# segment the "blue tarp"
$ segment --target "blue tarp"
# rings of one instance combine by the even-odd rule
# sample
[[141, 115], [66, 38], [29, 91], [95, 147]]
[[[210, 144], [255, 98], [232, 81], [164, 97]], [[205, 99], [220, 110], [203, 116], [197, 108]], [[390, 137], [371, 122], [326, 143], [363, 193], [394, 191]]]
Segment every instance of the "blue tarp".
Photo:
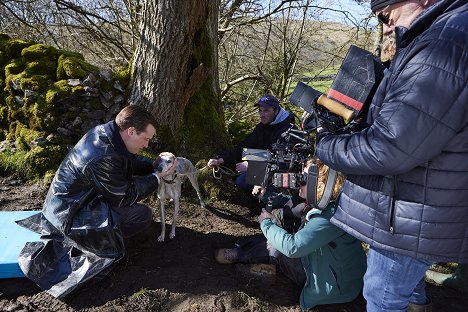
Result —
[[40, 211], [0, 211], [0, 278], [10, 278], [25, 277], [18, 264], [18, 257], [26, 242], [40, 241], [40, 235], [16, 224], [15, 221], [24, 219], [38, 213]]

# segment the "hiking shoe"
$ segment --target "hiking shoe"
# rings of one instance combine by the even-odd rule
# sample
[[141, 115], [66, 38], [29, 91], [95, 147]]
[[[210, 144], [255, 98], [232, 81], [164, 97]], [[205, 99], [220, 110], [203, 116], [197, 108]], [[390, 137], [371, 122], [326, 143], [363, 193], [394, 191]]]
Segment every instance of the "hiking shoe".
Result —
[[215, 252], [215, 258], [218, 263], [227, 264], [237, 263], [239, 256], [239, 249], [237, 248], [220, 248], [222, 249], [217, 249]]

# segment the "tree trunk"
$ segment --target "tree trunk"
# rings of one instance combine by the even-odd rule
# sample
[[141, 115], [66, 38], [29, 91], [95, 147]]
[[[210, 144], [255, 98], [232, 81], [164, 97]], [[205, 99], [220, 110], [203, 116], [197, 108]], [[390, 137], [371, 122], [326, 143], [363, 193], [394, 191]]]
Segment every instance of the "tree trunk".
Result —
[[141, 12], [142, 16], [140, 26], [140, 43], [135, 53], [132, 68], [132, 77], [133, 87], [130, 97], [130, 103], [145, 106], [156, 118], [160, 124], [157, 134], [160, 148], [166, 148], [183, 156], [197, 159], [211, 157], [214, 152], [227, 144], [227, 136], [224, 126], [224, 120], [220, 107], [219, 99], [217, 23], [218, 19], [219, 1], [205, 0], [144, 0]]

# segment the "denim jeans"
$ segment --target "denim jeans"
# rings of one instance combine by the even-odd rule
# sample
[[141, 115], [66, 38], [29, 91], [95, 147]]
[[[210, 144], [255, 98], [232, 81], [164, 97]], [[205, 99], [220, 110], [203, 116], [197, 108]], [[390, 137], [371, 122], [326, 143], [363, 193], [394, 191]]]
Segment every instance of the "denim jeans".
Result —
[[245, 173], [241, 173], [236, 179], [235, 183], [239, 189], [251, 192], [253, 188], [253, 185], [251, 185], [247, 184], [246, 179], [247, 174], [244, 172]]
[[428, 260], [420, 260], [393, 252], [371, 247], [368, 252], [367, 265], [367, 270], [364, 279], [364, 296], [367, 301], [367, 312], [386, 311], [407, 311], [409, 302], [419, 305], [423, 305], [427, 303], [424, 278], [426, 270], [435, 262]]

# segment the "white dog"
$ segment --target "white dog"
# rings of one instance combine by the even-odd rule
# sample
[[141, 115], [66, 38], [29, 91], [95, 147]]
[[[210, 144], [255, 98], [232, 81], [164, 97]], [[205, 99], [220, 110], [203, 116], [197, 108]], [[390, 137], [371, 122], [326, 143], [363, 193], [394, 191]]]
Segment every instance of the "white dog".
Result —
[[158, 239], [159, 242], [163, 242], [165, 238], [165, 199], [172, 199], [174, 203], [174, 211], [171, 229], [169, 236], [170, 240], [174, 238], [179, 207], [179, 199], [181, 195], [181, 187], [183, 182], [188, 178], [196, 191], [199, 198], [201, 207], [206, 207], [200, 193], [197, 178], [197, 173], [195, 167], [188, 159], [181, 157], [177, 157], [173, 154], [169, 152], [164, 152], [159, 155], [157, 171], [162, 172], [167, 171], [173, 164], [176, 158], [178, 162], [176, 170], [173, 174], [160, 179], [160, 183], [158, 189], [158, 196], [160, 200], [161, 222], [161, 233]]

